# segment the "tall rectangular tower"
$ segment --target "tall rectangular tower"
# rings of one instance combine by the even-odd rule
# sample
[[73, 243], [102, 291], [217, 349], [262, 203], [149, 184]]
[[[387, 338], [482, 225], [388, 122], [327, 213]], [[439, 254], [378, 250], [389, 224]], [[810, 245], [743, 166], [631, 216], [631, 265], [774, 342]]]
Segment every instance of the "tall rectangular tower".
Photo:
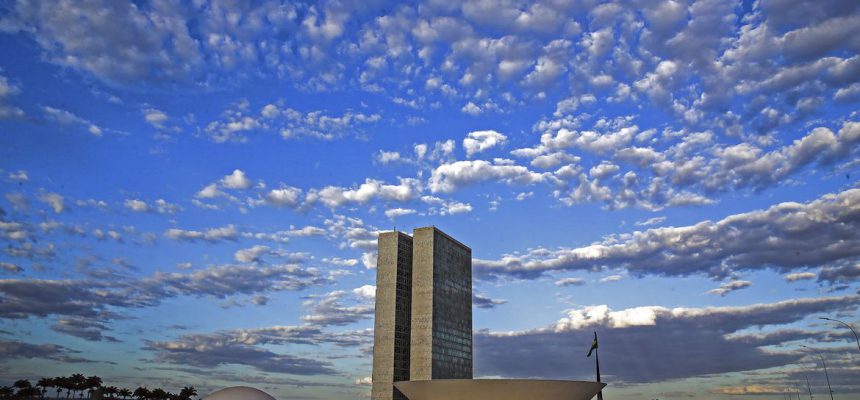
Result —
[[471, 249], [434, 227], [424, 227], [413, 230], [411, 335], [410, 344], [410, 380], [445, 379], [472, 379], [472, 308]]
[[411, 237], [403, 233], [395, 231], [380, 233], [378, 239], [378, 250], [374, 334], [372, 381], [372, 400], [407, 400], [394, 386], [392, 382], [410, 380], [410, 342], [413, 241]]

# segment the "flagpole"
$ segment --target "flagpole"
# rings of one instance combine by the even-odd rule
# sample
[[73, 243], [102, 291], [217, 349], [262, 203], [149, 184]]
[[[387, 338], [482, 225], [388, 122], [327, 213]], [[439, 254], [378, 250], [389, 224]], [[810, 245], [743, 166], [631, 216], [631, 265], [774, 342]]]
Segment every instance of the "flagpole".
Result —
[[[596, 347], [595, 349], [596, 373], [596, 379], [599, 384], [601, 382], [599, 364], [599, 351]], [[598, 400], [603, 400], [602, 392], [602, 388], [601, 391], [598, 392], [597, 397]], [[597, 335], [595, 331], [595, 340], [597, 339]]]
[[[598, 356], [599, 350], [595, 349], [596, 373], [597, 381], [599, 383], [601, 382], [600, 378], [599, 359], [599, 354]], [[603, 400], [602, 392], [602, 388], [601, 391], [598, 392], [597, 397], [598, 400]]]

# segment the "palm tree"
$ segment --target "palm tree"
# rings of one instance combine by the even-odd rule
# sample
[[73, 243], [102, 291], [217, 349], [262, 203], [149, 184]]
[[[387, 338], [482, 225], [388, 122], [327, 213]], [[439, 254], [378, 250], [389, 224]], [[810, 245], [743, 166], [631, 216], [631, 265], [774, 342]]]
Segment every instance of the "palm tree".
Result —
[[96, 389], [100, 388], [102, 385], [102, 379], [97, 376], [90, 376], [85, 379], [84, 387], [88, 390], [88, 397], [91, 398], [92, 396], [92, 392]]
[[46, 378], [42, 377], [43, 378], [40, 378], [36, 385], [37, 387], [41, 387], [42, 391], [41, 398], [44, 399], [44, 395], [47, 391], [47, 387], [52, 387], [54, 386], [53, 381], [54, 380], [50, 378]]
[[65, 385], [65, 378], [63, 377], [56, 377], [52, 379], [52, 383], [53, 385], [56, 389], [57, 394], [56, 398], [59, 399], [59, 397]]
[[0, 399], [10, 399], [14, 393], [14, 389], [11, 387], [7, 386], [4, 386], [0, 387]]
[[151, 393], [150, 390], [144, 387], [139, 387], [133, 391], [133, 396], [139, 400], [147, 400], [151, 397]]
[[76, 392], [80, 391], [82, 395], [82, 393], [85, 388], [86, 381], [86, 377], [82, 374], [73, 374], [70, 378], [70, 385], [73, 392]]
[[123, 388], [119, 390], [118, 394], [125, 400], [130, 396], [132, 395], [132, 393], [129, 389], [125, 388]]
[[185, 400], [189, 400], [193, 397], [197, 396], [197, 392], [195, 388], [192, 386], [187, 386], [182, 389], [181, 390], [179, 394], [179, 399]]
[[27, 399], [32, 399], [40, 395], [41, 391], [37, 388], [32, 386], [28, 386], [26, 387], [20, 388], [16, 394], [16, 398]]
[[166, 400], [168, 397], [168, 393], [162, 389], [160, 388], [156, 388], [151, 391], [151, 398], [155, 400]]
[[116, 386], [109, 386], [104, 388], [104, 393], [108, 395], [109, 398], [114, 398], [118, 394], [119, 390]]

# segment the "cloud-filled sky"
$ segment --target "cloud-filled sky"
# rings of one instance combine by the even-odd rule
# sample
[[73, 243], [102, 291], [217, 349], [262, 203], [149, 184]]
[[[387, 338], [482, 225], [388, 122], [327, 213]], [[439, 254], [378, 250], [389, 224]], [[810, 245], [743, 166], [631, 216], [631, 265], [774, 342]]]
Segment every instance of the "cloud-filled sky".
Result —
[[860, 324], [860, 5], [857, 1], [711, 0], [550, 1], [284, 2], [271, 0], [17, 1], [0, 5], [0, 383], [83, 372], [119, 386], [197, 387], [201, 394], [227, 385], [254, 385], [280, 398], [352, 399], [369, 397], [377, 233], [435, 225], [473, 248], [475, 377], [593, 378], [592, 359], [585, 358], [594, 330], [601, 334], [600, 351], [607, 396], [617, 399], [670, 398], [731, 399], [753, 394], [777, 399], [809, 378], [813, 393], [827, 396], [819, 358], [800, 345], [814, 347], [825, 357], [837, 397], [860, 395], [860, 358], [849, 330], [817, 318], [825, 316]]

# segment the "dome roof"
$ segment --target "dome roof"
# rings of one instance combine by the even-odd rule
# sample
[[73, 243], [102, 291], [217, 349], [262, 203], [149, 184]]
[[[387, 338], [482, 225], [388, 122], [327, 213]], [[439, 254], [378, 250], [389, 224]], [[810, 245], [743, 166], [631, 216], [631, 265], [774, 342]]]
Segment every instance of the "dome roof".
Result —
[[206, 396], [203, 400], [276, 400], [275, 398], [263, 391], [255, 388], [244, 386], [234, 386], [215, 391]]

